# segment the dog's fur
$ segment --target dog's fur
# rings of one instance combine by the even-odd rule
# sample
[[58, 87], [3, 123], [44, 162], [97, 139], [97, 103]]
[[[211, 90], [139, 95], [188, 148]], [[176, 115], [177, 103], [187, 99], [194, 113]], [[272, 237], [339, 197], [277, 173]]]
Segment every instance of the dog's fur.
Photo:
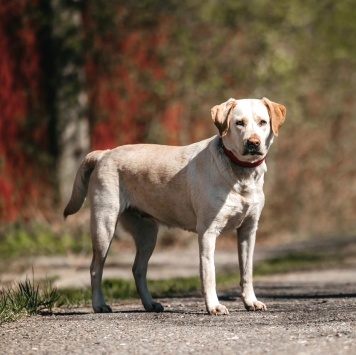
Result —
[[245, 167], [233, 162], [225, 153], [227, 149], [242, 162], [254, 163], [263, 159], [285, 119], [286, 108], [265, 98], [261, 100], [251, 99], [237, 100], [233, 99], [212, 108], [212, 118], [219, 131], [219, 136], [186, 146], [179, 147], [145, 144], [121, 146], [111, 150], [91, 152], [86, 156], [77, 173], [71, 198], [64, 212], [65, 217], [75, 213], [80, 209], [88, 192], [91, 200], [91, 231], [93, 247], [93, 257], [90, 269], [92, 293], [92, 305], [95, 312], [112, 312], [104, 299], [101, 285], [104, 263], [118, 222], [133, 235], [137, 250], [133, 270], [136, 286], [144, 307], [147, 311], [162, 312], [163, 306], [153, 300], [147, 288], [146, 277], [148, 262], [155, 247], [159, 223], [199, 233], [200, 274], [204, 299], [209, 314], [228, 314], [227, 308], [220, 304], [216, 293], [214, 255], [216, 238], [223, 232], [236, 229], [238, 237], [238, 250], [243, 303], [247, 310], [265, 310], [266, 306], [256, 298], [253, 287], [252, 278], [253, 253], [258, 222], [264, 203], [263, 185], [266, 168], [265, 162], [255, 167]]

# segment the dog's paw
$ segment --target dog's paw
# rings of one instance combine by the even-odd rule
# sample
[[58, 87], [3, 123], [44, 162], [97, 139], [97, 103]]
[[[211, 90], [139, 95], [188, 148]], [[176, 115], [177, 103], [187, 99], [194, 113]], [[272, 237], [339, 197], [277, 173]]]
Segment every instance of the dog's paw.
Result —
[[112, 310], [110, 306], [106, 304], [102, 304], [104, 305], [94, 306], [93, 305], [94, 312], [97, 313], [112, 313]]
[[263, 311], [267, 310], [267, 308], [265, 304], [261, 302], [256, 299], [256, 300], [251, 301], [247, 301], [243, 300], [246, 310], [251, 311]]
[[164, 307], [160, 303], [156, 302], [153, 302], [148, 305], [144, 305], [144, 307], [147, 312], [151, 312], [160, 313], [164, 311]]
[[224, 305], [218, 304], [218, 305], [207, 309], [208, 313], [211, 315], [229, 315], [229, 311], [228, 310]]

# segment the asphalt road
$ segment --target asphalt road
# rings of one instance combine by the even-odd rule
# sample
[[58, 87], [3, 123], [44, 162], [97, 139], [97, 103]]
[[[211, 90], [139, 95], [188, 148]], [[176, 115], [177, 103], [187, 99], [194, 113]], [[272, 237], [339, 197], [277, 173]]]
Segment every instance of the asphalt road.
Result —
[[[113, 304], [113, 314], [93, 314], [90, 308], [79, 308], [68, 310], [60, 310], [52, 315], [42, 315], [0, 325], [0, 354], [191, 354], [347, 354], [356, 354], [356, 274], [349, 270], [329, 270], [327, 278], [325, 272], [310, 278], [308, 273], [297, 277], [290, 275], [262, 279], [256, 282], [256, 293], [259, 299], [267, 304], [268, 310], [264, 312], [246, 312], [235, 290], [227, 290], [220, 292], [221, 301], [230, 309], [230, 316], [208, 316], [205, 311], [203, 300], [200, 296], [165, 299], [160, 300], [165, 307], [165, 312], [159, 314], [143, 312], [139, 300]], [[341, 275], [332, 281], [333, 275]]]

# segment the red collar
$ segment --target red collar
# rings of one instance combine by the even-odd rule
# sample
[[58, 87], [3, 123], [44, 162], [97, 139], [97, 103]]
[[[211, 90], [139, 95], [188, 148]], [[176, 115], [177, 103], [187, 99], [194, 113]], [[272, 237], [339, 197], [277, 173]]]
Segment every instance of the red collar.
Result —
[[239, 160], [232, 152], [225, 147], [221, 138], [220, 137], [220, 142], [223, 149], [225, 153], [229, 158], [232, 161], [238, 165], [242, 167], [252, 168], [256, 167], [260, 165], [265, 161], [265, 157], [262, 159], [253, 163], [248, 162]]

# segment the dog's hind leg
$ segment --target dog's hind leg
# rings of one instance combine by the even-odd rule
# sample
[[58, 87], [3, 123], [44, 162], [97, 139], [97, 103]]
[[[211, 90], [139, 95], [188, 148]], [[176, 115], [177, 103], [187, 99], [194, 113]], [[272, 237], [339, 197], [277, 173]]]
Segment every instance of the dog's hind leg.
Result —
[[132, 234], [136, 245], [136, 255], [132, 270], [134, 276], [136, 287], [141, 299], [143, 305], [146, 311], [151, 312], [163, 312], [164, 308], [160, 303], [154, 301], [147, 287], [147, 274], [148, 262], [154, 250], [157, 241], [158, 225], [154, 220], [144, 217], [133, 211], [125, 211], [120, 217], [120, 221], [126, 230]]
[[[102, 290], [102, 278], [104, 265], [115, 230], [119, 212], [118, 207], [113, 204], [101, 204], [101, 207], [93, 203], [91, 214], [91, 230], [93, 253], [92, 263], [90, 267], [92, 298], [92, 306], [95, 313], [105, 313], [112, 312], [111, 308], [105, 301]], [[103, 197], [104, 193], [101, 197], [101, 201], [104, 201]]]

